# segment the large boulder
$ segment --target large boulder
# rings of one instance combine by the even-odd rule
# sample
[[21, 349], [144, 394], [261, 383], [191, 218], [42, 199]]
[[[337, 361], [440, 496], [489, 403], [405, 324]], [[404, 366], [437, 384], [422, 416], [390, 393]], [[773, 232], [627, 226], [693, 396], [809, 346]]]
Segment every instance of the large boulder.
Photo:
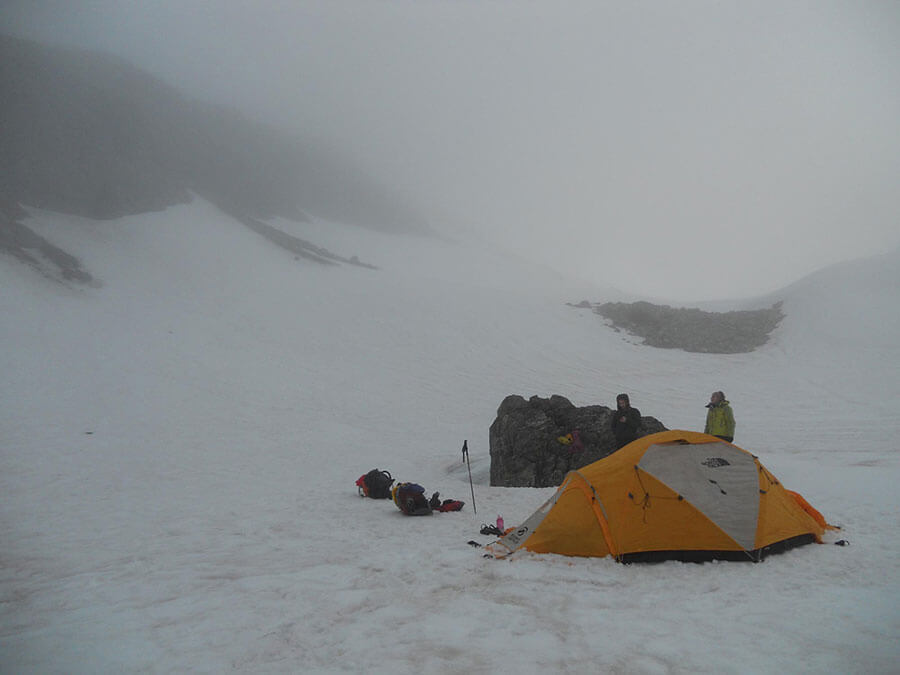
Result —
[[[518, 395], [509, 395], [501, 403], [495, 420], [490, 427], [490, 485], [495, 486], [520, 487], [546, 487], [559, 485], [567, 472], [584, 466], [607, 456], [616, 450], [615, 440], [610, 428], [613, 410], [601, 405], [577, 407], [563, 396], [553, 395], [549, 399], [533, 396], [528, 400]], [[666, 430], [665, 426], [653, 417], [643, 416], [638, 434], [642, 436]]]

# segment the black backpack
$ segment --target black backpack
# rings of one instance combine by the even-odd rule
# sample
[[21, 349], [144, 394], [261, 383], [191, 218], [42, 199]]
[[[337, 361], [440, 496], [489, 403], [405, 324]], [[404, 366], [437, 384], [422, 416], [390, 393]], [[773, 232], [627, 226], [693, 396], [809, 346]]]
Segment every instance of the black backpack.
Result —
[[382, 471], [376, 468], [361, 476], [356, 482], [360, 496], [366, 496], [375, 499], [386, 499], [391, 498], [391, 487], [394, 481], [389, 471]]

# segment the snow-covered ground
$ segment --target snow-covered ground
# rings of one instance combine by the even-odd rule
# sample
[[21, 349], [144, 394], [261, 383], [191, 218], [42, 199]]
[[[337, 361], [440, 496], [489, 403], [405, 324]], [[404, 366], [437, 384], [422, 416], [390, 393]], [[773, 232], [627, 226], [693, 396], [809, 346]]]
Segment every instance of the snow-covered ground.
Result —
[[[900, 496], [900, 331], [898, 254], [830, 268], [783, 291], [787, 317], [768, 346], [752, 354], [715, 356], [642, 348], [605, 327], [599, 317], [564, 303], [605, 299], [602, 292], [482, 250], [425, 238], [391, 237], [333, 224], [272, 223], [342, 255], [355, 255], [382, 268], [324, 267], [301, 261], [200, 201], [163, 212], [98, 223], [36, 210], [27, 224], [80, 259], [102, 283], [96, 287], [63, 286], [9, 257], [0, 263], [0, 673], [222, 672], [598, 672], [625, 673], [751, 672], [896, 672], [900, 661]], [[488, 487], [488, 428], [504, 396], [565, 394], [575, 405], [612, 404], [618, 392], [671, 428], [701, 429], [709, 392], [724, 389], [739, 420], [736, 440], [838, 525], [851, 546], [807, 546], [757, 563], [619, 565], [610, 560], [524, 554], [496, 562], [466, 543], [499, 514], [511, 525], [527, 517], [553, 490]], [[463, 512], [406, 518], [390, 502], [359, 499], [353, 481], [375, 466], [467, 502]], [[460, 447], [469, 440], [478, 512], [474, 513]]]

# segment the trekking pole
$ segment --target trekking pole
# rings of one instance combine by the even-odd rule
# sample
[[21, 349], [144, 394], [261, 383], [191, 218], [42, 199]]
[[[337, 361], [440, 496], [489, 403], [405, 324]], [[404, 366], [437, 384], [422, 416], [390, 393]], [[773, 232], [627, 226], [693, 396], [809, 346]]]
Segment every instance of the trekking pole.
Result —
[[473, 513], [477, 513], [475, 502], [474, 490], [468, 453], [467, 440], [464, 440], [464, 443], [462, 447], [463, 460], [467, 465], [469, 478], [470, 482], [470, 486], [472, 498]]

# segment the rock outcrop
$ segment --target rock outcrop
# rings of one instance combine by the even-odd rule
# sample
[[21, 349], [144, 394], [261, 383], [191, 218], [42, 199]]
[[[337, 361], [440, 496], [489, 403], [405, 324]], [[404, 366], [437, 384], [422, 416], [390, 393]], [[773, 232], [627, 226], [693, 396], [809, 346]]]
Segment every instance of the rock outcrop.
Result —
[[766, 343], [771, 333], [784, 317], [781, 301], [764, 309], [721, 312], [709, 312], [694, 308], [676, 308], [666, 305], [657, 305], [647, 302], [590, 304], [586, 300], [573, 306], [580, 308], [589, 308], [609, 321], [614, 328], [642, 338], [644, 345], [661, 348], [680, 349], [690, 352], [727, 354], [750, 352]]
[[56, 281], [75, 282], [90, 284], [95, 281], [89, 272], [85, 270], [78, 259], [54, 245], [22, 223], [28, 214], [18, 203], [4, 196], [0, 190], [0, 253], [9, 254], [30, 266], [45, 276]]
[[[616, 450], [615, 441], [610, 428], [612, 409], [600, 405], [577, 407], [563, 396], [553, 395], [549, 399], [533, 396], [528, 400], [518, 395], [510, 395], [501, 403], [495, 420], [490, 427], [490, 485], [495, 486], [520, 487], [546, 487], [559, 485], [568, 471], [579, 468], [603, 458]], [[666, 430], [662, 423], [652, 417], [643, 416], [639, 436]]]

